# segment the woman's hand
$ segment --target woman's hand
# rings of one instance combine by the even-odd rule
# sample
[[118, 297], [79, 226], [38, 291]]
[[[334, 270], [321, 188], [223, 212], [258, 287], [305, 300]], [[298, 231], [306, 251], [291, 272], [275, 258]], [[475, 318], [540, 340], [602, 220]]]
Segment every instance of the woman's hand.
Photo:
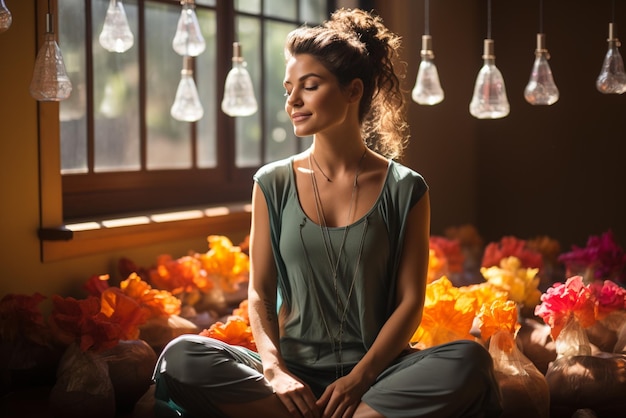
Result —
[[328, 386], [317, 402], [317, 405], [322, 412], [322, 418], [350, 418], [352, 417], [361, 401], [362, 396], [370, 386], [365, 381], [351, 374], [337, 380]]
[[291, 374], [285, 371], [279, 371], [273, 373], [268, 379], [277, 395], [292, 417], [317, 418], [321, 418], [320, 409], [316, 404], [316, 399], [309, 386], [302, 382]]

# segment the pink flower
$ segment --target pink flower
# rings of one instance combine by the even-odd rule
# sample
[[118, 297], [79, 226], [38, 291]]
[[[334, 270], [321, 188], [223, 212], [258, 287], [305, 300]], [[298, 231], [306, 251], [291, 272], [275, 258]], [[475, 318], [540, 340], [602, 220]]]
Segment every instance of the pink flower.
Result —
[[601, 281], [598, 280], [591, 284], [589, 286], [597, 301], [599, 319], [601, 319], [611, 312], [618, 310], [623, 310], [626, 306], [626, 290], [614, 282], [609, 280]]
[[626, 255], [619, 245], [615, 242], [612, 231], [609, 230], [600, 236], [589, 236], [586, 247], [582, 248], [576, 246], [572, 246], [572, 252], [561, 254], [557, 260], [564, 263], [569, 272], [573, 272], [588, 269], [593, 270], [595, 279], [612, 279], [619, 282], [626, 283]]
[[545, 323], [551, 327], [553, 338], [556, 339], [568, 319], [572, 316], [576, 317], [582, 327], [585, 328], [590, 326], [596, 321], [595, 317], [596, 299], [590, 288], [584, 284], [582, 276], [575, 276], [568, 279], [565, 284], [561, 283], [556, 283], [545, 292], [541, 297], [542, 303], [535, 308], [535, 314], [543, 319]]

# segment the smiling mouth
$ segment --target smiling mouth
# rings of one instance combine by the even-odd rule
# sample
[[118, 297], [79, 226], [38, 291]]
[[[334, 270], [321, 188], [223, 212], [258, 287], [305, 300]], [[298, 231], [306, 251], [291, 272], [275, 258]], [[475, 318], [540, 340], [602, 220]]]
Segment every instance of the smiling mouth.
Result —
[[297, 122], [299, 122], [308, 119], [310, 116], [310, 114], [306, 113], [295, 113], [291, 115], [291, 118], [294, 123]]

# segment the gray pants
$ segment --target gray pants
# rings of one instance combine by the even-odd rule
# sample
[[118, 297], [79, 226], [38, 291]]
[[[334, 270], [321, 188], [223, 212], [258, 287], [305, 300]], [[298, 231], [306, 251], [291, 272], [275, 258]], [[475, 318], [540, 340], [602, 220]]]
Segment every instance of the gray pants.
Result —
[[[464, 417], [497, 417], [501, 415], [500, 394], [493, 372], [492, 360], [488, 352], [480, 345], [471, 341], [457, 341], [402, 356], [382, 373], [374, 384], [363, 396], [362, 401], [386, 417], [391, 418], [439, 417], [443, 418]], [[270, 383], [264, 378], [258, 354], [240, 347], [231, 346], [220, 341], [196, 335], [184, 335], [170, 342], [163, 351], [155, 369], [156, 392], [157, 402], [177, 411], [179, 416], [195, 418], [224, 418], [215, 405], [222, 403], [243, 403], [260, 399], [273, 393]], [[322, 388], [318, 374], [310, 383], [300, 369], [295, 373], [314, 388]], [[335, 369], [325, 377], [330, 383], [335, 377]]]

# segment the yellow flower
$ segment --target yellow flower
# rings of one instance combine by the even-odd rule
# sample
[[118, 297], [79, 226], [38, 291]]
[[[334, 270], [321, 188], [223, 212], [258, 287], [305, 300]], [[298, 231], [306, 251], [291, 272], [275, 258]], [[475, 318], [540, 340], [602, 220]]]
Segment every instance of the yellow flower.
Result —
[[237, 285], [246, 280], [249, 272], [249, 259], [247, 255], [241, 251], [240, 246], [234, 246], [227, 237], [218, 235], [212, 235], [207, 238], [209, 245], [209, 251], [202, 254], [195, 254], [201, 263], [203, 268], [206, 272], [207, 276], [215, 278], [222, 290], [229, 292], [237, 291]]
[[509, 299], [522, 304], [528, 307], [536, 306], [540, 300], [541, 293], [538, 289], [540, 279], [537, 276], [538, 269], [532, 268], [521, 268], [521, 262], [517, 257], [511, 256], [501, 260], [499, 267], [495, 266], [487, 268], [481, 268], [481, 272], [484, 278], [492, 285], [496, 288], [507, 293]]

